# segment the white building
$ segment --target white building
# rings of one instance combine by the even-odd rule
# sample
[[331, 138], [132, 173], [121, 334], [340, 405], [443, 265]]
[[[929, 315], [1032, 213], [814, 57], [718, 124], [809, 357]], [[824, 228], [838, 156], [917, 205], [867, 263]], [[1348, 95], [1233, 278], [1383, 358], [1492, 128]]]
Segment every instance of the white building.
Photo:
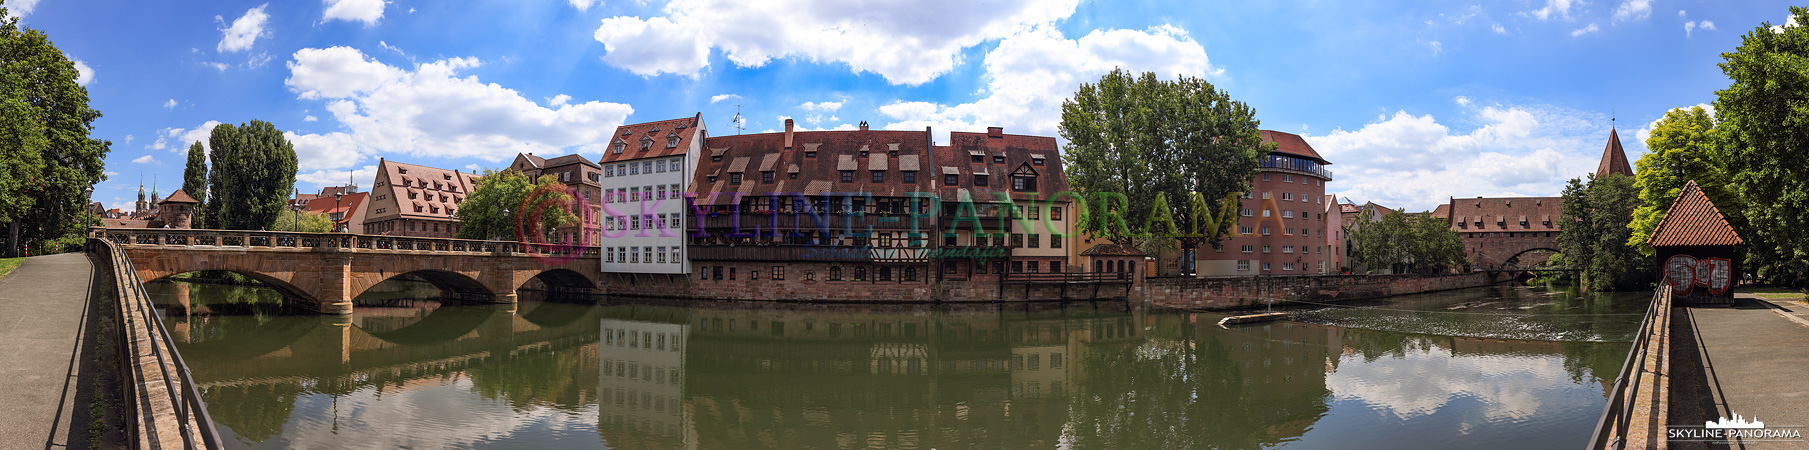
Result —
[[620, 126], [614, 133], [609, 146], [599, 163], [603, 168], [601, 184], [605, 201], [602, 205], [603, 236], [599, 245], [602, 249], [602, 272], [624, 273], [687, 274], [691, 272], [685, 235], [687, 206], [685, 199], [707, 131], [699, 113], [695, 117]]
[[598, 395], [599, 429], [612, 446], [623, 447], [623, 443], [638, 442], [645, 448], [696, 448], [697, 436], [692, 417], [687, 413], [685, 364], [689, 325], [605, 318], [601, 320], [600, 358], [601, 374]]

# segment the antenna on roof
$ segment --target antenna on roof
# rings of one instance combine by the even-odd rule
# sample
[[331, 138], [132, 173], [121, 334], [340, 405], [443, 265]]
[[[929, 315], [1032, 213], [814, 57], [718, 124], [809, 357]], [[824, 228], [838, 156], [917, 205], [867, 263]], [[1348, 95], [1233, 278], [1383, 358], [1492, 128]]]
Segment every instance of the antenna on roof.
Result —
[[740, 110], [742, 105], [736, 104], [737, 112], [731, 120], [732, 126], [733, 128], [737, 129], [737, 135], [740, 135], [744, 129], [745, 121], [741, 116]]

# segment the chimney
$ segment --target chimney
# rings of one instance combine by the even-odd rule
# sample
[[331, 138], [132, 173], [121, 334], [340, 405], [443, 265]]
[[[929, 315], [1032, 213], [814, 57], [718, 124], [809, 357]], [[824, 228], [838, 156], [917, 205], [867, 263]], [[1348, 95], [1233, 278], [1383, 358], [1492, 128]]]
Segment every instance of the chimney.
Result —
[[794, 120], [789, 118], [785, 120], [784, 141], [784, 148], [787, 150], [791, 150], [793, 146], [793, 136]]
[[1003, 127], [987, 127], [988, 137], [995, 138], [1002, 138], [1003, 132]]
[[861, 121], [859, 124], [859, 130], [862, 131], [868, 131], [869, 129], [869, 125], [867, 121]]

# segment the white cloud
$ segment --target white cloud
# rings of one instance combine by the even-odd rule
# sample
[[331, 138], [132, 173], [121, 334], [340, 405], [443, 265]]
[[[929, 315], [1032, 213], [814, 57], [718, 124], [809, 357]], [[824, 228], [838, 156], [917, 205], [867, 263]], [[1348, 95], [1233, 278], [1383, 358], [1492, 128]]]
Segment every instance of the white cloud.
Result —
[[110, 171], [105, 171], [104, 170], [103, 175], [110, 178], [118, 176], [119, 174], [118, 172]]
[[1453, 100], [1455, 103], [1461, 106], [1468, 106], [1471, 104], [1472, 100], [1465, 96], [1456, 96]]
[[710, 102], [712, 104], [725, 100], [730, 99], [736, 99], [738, 100], [743, 98], [742, 96], [735, 94], [719, 94], [711, 97]]
[[1786, 27], [1793, 27], [1798, 25], [1796, 17], [1793, 15], [1786, 18], [1786, 21], [1781, 25], [1775, 25], [1770, 27], [1770, 30], [1776, 33], [1782, 33]]
[[1500, 34], [1505, 34], [1506, 32], [1505, 27], [1499, 24], [1493, 24], [1492, 29], [1495, 33]]
[[592, 6], [603, 4], [602, 0], [568, 0], [569, 4], [570, 4], [581, 12], [586, 11]]
[[125, 144], [129, 144], [135, 139], [135, 135], [127, 134], [124, 140]]
[[985, 56], [985, 96], [972, 102], [952, 106], [923, 102], [896, 102], [879, 107], [880, 113], [894, 120], [883, 128], [892, 129], [919, 130], [930, 125], [939, 130], [937, 139], [945, 142], [949, 130], [977, 131], [989, 126], [1004, 126], [1009, 133], [1056, 135], [1060, 117], [1060, 104], [1084, 82], [1094, 82], [1117, 67], [1134, 73], [1153, 72], [1163, 79], [1173, 79], [1180, 75], [1203, 77], [1220, 75], [1222, 71], [1211, 66], [1204, 48], [1176, 26], [1162, 25], [1146, 30], [1095, 30], [1078, 39], [1066, 39], [1050, 28], [1040, 28], [1006, 38]]
[[707, 65], [710, 48], [720, 49], [730, 61], [741, 67], [759, 67], [774, 59], [793, 57], [820, 63], [844, 63], [855, 73], [876, 73], [893, 84], [918, 85], [951, 71], [962, 49], [1052, 23], [1072, 15], [1079, 0], [1007, 0], [988, 5], [984, 14], [948, 14], [970, 9], [969, 1], [944, 0], [853, 5], [831, 0], [746, 1], [726, 0], [674, 0], [664, 7], [665, 16], [643, 19], [639, 17], [614, 17], [603, 20], [593, 37], [606, 45], [605, 62], [644, 76], [668, 73], [695, 78]]
[[366, 165], [355, 170], [316, 170], [312, 172], [298, 172], [295, 179], [299, 182], [312, 184], [316, 188], [311, 190], [317, 192], [320, 187], [331, 186], [344, 186], [349, 180], [362, 187], [364, 191], [368, 191], [375, 179], [376, 165]]
[[1391, 207], [1399, 206], [1413, 211], [1428, 210], [1452, 197], [1512, 195], [1556, 196], [1566, 181], [1596, 168], [1601, 146], [1608, 134], [1606, 116], [1546, 106], [1476, 106], [1474, 99], [1463, 121], [1481, 124], [1467, 133], [1457, 132], [1429, 115], [1415, 116], [1403, 110], [1353, 131], [1336, 130], [1322, 136], [1304, 136], [1321, 155], [1332, 162], [1340, 197], [1366, 198]]
[[1616, 9], [1613, 14], [1613, 21], [1618, 22], [1629, 20], [1642, 20], [1648, 17], [1651, 12], [1651, 4], [1652, 0], [1624, 0]]
[[1681, 17], [1685, 17], [1686, 15], [1687, 14], [1685, 10], [1679, 10], [1678, 12], [1678, 16]]
[[5, 5], [13, 17], [23, 17], [31, 13], [40, 0], [14, 0]]
[[219, 71], [223, 72], [231, 66], [224, 63], [214, 62], [205, 62], [201, 64], [203, 64], [213, 68]]
[[812, 111], [835, 111], [840, 109], [845, 102], [806, 102], [799, 105], [799, 108]]
[[367, 27], [376, 25], [383, 15], [386, 4], [385, 0], [322, 0], [325, 8], [323, 14], [323, 21], [339, 20], [364, 22]]
[[1442, 53], [1442, 43], [1438, 41], [1431, 41], [1429, 44], [1434, 54], [1437, 55]]
[[209, 120], [191, 129], [175, 128], [165, 128], [156, 132], [157, 138], [152, 144], [146, 146], [146, 148], [155, 150], [168, 149], [176, 153], [186, 153], [189, 146], [193, 143], [198, 141], [202, 143], [204, 148], [209, 147], [208, 140], [214, 127], [221, 124], [221, 122]]
[[92, 82], [94, 78], [94, 70], [84, 62], [78, 59], [70, 59], [78, 73], [76, 81], [79, 85], [86, 86]]
[[148, 154], [141, 157], [132, 160], [133, 163], [143, 164], [156, 163], [152, 155]]
[[1600, 27], [1595, 23], [1591, 23], [1584, 27], [1570, 32], [1571, 37], [1576, 37], [1591, 33], [1598, 32]]
[[297, 155], [297, 165], [299, 170], [318, 169], [332, 169], [352, 166], [358, 163], [363, 157], [360, 152], [360, 147], [349, 134], [342, 132], [333, 132], [322, 134], [299, 134], [292, 132], [284, 132], [284, 137], [291, 142]]
[[[1686, 37], [1691, 37], [1692, 33], [1695, 29], [1715, 31], [1715, 26], [1712, 21], [1704, 20], [1702, 21], [1697, 21], [1685, 22], [1684, 27], [1686, 33]], [[1773, 27], [1774, 30], [1782, 30], [1778, 27]]]
[[[264, 4], [249, 10], [241, 17], [233, 21], [229, 27], [221, 30], [223, 35], [222, 39], [217, 45], [216, 50], [223, 53], [241, 51], [251, 48], [257, 38], [269, 35], [265, 27], [270, 16], [264, 11], [268, 4]], [[216, 15], [216, 20], [225, 21], [222, 17]]]
[[178, 102], [173, 99], [169, 99], [162, 105], [167, 109], [172, 109], [178, 106]]
[[464, 167], [473, 173], [481, 173], [482, 168], [476, 164], [469, 164]]
[[459, 71], [480, 66], [476, 58], [452, 58], [416, 65], [412, 71], [383, 64], [350, 47], [323, 49], [308, 48], [297, 51], [288, 66], [292, 74], [284, 83], [303, 100], [326, 100], [326, 108], [347, 131], [325, 135], [302, 135], [297, 138], [312, 139], [319, 157], [303, 159], [302, 169], [338, 169], [357, 163], [357, 155], [370, 155], [380, 152], [403, 153], [418, 157], [473, 157], [495, 162], [524, 151], [554, 154], [564, 151], [600, 152], [607, 145], [608, 135], [634, 110], [629, 105], [594, 101], [579, 103], [563, 102], [550, 108], [540, 106], [514, 90], [470, 76], [461, 77]]
[[306, 116], [302, 119], [306, 122], [314, 122], [319, 121], [317, 117], [313, 115], [304, 115]]
[[549, 106], [558, 107], [567, 104], [571, 98], [569, 95], [563, 94], [559, 94], [546, 99]]
[[1547, 0], [1545, 6], [1540, 9], [1521, 13], [1522, 16], [1534, 17], [1540, 20], [1548, 20], [1554, 16], [1569, 20], [1569, 13], [1573, 3], [1572, 0]]

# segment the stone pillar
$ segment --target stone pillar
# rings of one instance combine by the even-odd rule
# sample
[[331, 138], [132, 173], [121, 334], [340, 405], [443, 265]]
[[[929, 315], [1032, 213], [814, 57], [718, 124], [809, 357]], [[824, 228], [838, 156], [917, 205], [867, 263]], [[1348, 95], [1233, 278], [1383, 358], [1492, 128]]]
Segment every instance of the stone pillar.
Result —
[[317, 308], [321, 314], [340, 315], [352, 314], [354, 294], [351, 285], [351, 270], [352, 254], [349, 249], [318, 249], [315, 251], [322, 255], [321, 264], [316, 270], [320, 281], [318, 292], [314, 292], [318, 302]]

